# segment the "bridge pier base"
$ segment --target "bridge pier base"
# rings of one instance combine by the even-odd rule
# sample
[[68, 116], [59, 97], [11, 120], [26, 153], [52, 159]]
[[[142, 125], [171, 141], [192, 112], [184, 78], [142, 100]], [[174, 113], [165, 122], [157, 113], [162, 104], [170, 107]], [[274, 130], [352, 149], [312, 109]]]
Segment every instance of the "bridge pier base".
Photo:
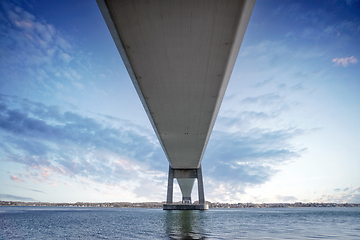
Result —
[[[166, 204], [163, 205], [163, 210], [209, 210], [208, 204], [205, 203], [204, 189], [203, 182], [202, 174], [202, 170], [201, 166], [196, 169], [173, 169], [169, 164], [168, 184], [167, 195], [167, 199]], [[182, 204], [173, 204], [173, 182], [174, 178], [197, 178], [198, 186], [198, 194], [199, 200], [198, 204], [191, 204], [191, 197], [183, 197]]]

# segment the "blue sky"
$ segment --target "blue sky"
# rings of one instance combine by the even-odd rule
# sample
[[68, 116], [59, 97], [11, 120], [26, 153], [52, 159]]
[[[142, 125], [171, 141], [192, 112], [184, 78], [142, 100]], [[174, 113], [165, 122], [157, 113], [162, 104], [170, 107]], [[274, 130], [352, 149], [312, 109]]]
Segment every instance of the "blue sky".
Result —
[[[95, 1], [20, 1], [2, 1], [0, 5], [0, 200], [13, 200], [60, 202], [74, 202], [165, 201], [168, 163], [156, 137]], [[349, 0], [303, 1], [257, 0], [212, 135], [202, 162], [206, 199], [213, 202], [360, 202], [360, 62], [360, 1]], [[180, 200], [180, 191], [176, 186], [174, 200]], [[197, 200], [196, 185], [192, 197]]]

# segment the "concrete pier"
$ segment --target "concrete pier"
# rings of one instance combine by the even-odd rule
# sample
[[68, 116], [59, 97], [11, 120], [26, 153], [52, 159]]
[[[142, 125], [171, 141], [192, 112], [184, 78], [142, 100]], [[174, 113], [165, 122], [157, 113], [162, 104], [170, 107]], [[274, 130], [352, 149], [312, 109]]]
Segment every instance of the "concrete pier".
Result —
[[[163, 210], [205, 210], [210, 209], [206, 203], [205, 205], [204, 189], [202, 175], [202, 171], [201, 166], [196, 169], [174, 169], [169, 165], [168, 183], [167, 198], [167, 202], [163, 206]], [[173, 204], [173, 178], [177, 178], [183, 195], [182, 200], [182, 204]], [[191, 204], [191, 191], [193, 186], [193, 182], [196, 177], [198, 184], [198, 188], [199, 204]]]
[[174, 173], [173, 168], [169, 165], [168, 181], [167, 198], [167, 203], [172, 203], [173, 201], [173, 185]]

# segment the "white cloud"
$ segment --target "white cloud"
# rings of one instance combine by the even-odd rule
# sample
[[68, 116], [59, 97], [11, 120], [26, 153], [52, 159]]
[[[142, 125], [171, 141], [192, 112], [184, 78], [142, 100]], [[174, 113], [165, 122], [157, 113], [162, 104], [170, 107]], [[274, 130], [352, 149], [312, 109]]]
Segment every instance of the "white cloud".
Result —
[[352, 63], [354, 64], [358, 62], [358, 60], [353, 56], [349, 57], [341, 58], [336, 58], [331, 61], [335, 63], [335, 66], [339, 66], [342, 65], [343, 67], [347, 67], [348, 65], [348, 64]]
[[[46, 95], [53, 91], [52, 89], [60, 90], [55, 84], [59, 80], [63, 86], [67, 86], [73, 80], [78, 80], [82, 78], [81, 69], [76, 72], [69, 67], [69, 63], [75, 58], [72, 44], [66, 40], [63, 34], [52, 25], [40, 18], [36, 17], [19, 6], [6, 2], [0, 5], [1, 12], [5, 13], [1, 17], [3, 18], [0, 24], [1, 31], [0, 40], [2, 44], [0, 46], [0, 55], [8, 56], [0, 60], [0, 75], [4, 77], [13, 80], [7, 84], [8, 87], [17, 82], [22, 82], [22, 88], [28, 91], [36, 89], [39, 95]], [[65, 72], [69, 74], [58, 74]], [[78, 67], [74, 63], [73, 67]], [[41, 90], [46, 88], [46, 92]], [[38, 69], [42, 69], [40, 73]]]
[[61, 53], [60, 51], [59, 56], [64, 62], [69, 63], [72, 58], [69, 54], [62, 52]]
[[23, 179], [19, 178], [14, 175], [12, 175], [11, 174], [10, 179], [16, 182], [27, 182]]
[[240, 50], [240, 55], [241, 57], [254, 56], [262, 56], [264, 57], [270, 53], [272, 54], [270, 55], [285, 55], [291, 53], [291, 50], [287, 48], [283, 41], [274, 41], [264, 40], [259, 43], [254, 45], [252, 45], [245, 47]]
[[[55, 187], [56, 179], [68, 180], [67, 178], [92, 184], [96, 183], [100, 186], [120, 186], [125, 182], [132, 182], [134, 186], [127, 191], [134, 191], [134, 196], [143, 201], [153, 199], [160, 200], [164, 199], [166, 189], [164, 185], [167, 176], [166, 171], [167, 167], [166, 160], [158, 143], [154, 143], [152, 135], [147, 135], [140, 126], [118, 120], [116, 126], [107, 125], [109, 118], [104, 119], [85, 117], [72, 112], [61, 112], [57, 106], [47, 106], [43, 104], [0, 94], [0, 143], [6, 138], [6, 144], [0, 144], [0, 153], [5, 162], [17, 163], [26, 168], [26, 181], [49, 184]], [[25, 181], [20, 174], [9, 172], [10, 180], [20, 183]], [[10, 129], [19, 123], [18, 116], [24, 124], [20, 133], [15, 133]], [[139, 182], [147, 182], [148, 187], [144, 188], [143, 184], [139, 187]], [[30, 124], [32, 129], [29, 136], [26, 130]], [[69, 131], [62, 128], [66, 126], [70, 126]], [[19, 136], [26, 133], [25, 139]], [[15, 118], [7, 119], [14, 114]], [[3, 125], [8, 121], [8, 127]], [[58, 127], [63, 130], [53, 130]], [[122, 189], [118, 189], [119, 194]], [[160, 191], [151, 191], [155, 189]]]

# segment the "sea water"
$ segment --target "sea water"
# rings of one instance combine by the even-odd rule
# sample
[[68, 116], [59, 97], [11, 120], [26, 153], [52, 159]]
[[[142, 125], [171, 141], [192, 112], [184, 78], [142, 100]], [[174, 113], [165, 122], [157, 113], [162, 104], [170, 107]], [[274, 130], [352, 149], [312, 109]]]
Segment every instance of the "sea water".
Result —
[[360, 208], [276, 208], [254, 209], [211, 209], [207, 211], [165, 211], [161, 209], [115, 208], [86, 208], [64, 207], [0, 207], [0, 239], [320, 239], [360, 239]]

